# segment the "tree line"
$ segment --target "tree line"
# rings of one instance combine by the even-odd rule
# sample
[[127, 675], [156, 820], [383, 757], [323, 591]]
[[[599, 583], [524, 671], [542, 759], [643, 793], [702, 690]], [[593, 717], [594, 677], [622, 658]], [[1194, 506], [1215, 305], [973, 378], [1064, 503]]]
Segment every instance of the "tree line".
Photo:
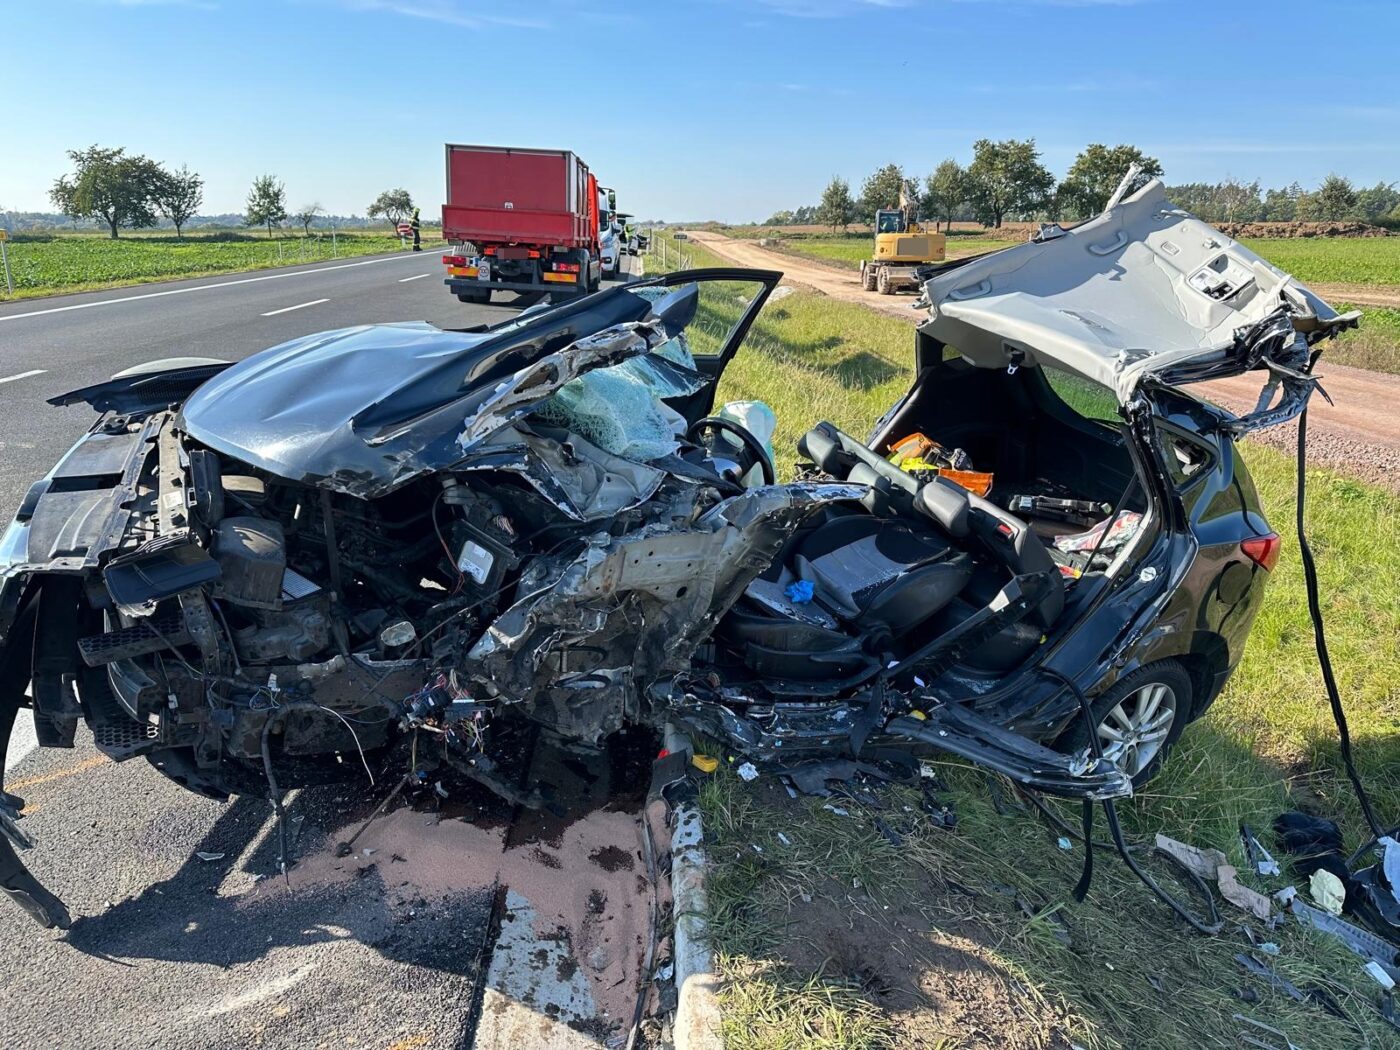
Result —
[[[1074, 221], [1100, 212], [1132, 164], [1140, 169], [1129, 188], [1131, 192], [1164, 173], [1160, 161], [1131, 145], [1089, 144], [1074, 160], [1063, 180], [1057, 180], [1042, 162], [1034, 139], [993, 141], [985, 138], [974, 143], [972, 161], [965, 166], [949, 157], [919, 182], [894, 163], [882, 166], [866, 178], [857, 197], [846, 180], [833, 176], [817, 204], [777, 212], [768, 219], [767, 225], [821, 224], [845, 230], [853, 221], [872, 222], [877, 210], [897, 207], [902, 193], [910, 190], [920, 215], [939, 224], [972, 220], [994, 228], [1009, 220]], [[1347, 178], [1332, 174], [1314, 190], [1304, 190], [1298, 183], [1279, 189], [1263, 189], [1259, 182], [1194, 183], [1166, 187], [1171, 201], [1208, 221], [1329, 221], [1354, 220], [1385, 225], [1400, 225], [1400, 192], [1394, 183], [1380, 182], [1369, 188], [1354, 187]]]
[[[142, 155], [128, 153], [126, 149], [96, 146], [67, 152], [75, 171], [57, 178], [48, 195], [60, 212], [74, 219], [91, 219], [105, 224], [114, 240], [122, 229], [154, 228], [162, 216], [174, 225], [178, 239], [183, 239], [183, 227], [195, 216], [203, 201], [203, 179], [185, 166], [175, 171]], [[244, 225], [265, 227], [270, 238], [274, 229], [295, 222], [308, 237], [311, 225], [326, 212], [317, 201], [289, 212], [285, 187], [277, 177], [269, 174], [254, 178], [241, 219]], [[392, 225], [407, 220], [416, 207], [407, 189], [398, 188], [382, 192], [366, 211], [370, 219], [383, 218]]]

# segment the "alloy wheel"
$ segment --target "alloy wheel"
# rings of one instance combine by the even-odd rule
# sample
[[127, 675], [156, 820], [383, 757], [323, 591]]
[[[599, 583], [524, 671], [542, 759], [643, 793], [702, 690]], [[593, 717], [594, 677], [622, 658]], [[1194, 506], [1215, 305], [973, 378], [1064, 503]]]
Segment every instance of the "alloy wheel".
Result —
[[1178, 703], [1175, 691], [1168, 685], [1159, 682], [1146, 684], [1130, 693], [1104, 715], [1097, 730], [1104, 754], [1129, 776], [1136, 777], [1151, 764], [1160, 752], [1171, 731], [1178, 712]]

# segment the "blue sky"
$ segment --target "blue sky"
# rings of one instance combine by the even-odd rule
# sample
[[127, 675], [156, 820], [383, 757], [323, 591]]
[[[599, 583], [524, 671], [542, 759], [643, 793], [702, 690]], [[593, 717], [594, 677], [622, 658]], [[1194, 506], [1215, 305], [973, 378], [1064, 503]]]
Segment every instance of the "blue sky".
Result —
[[89, 144], [120, 145], [205, 175], [207, 212], [239, 211], [253, 176], [269, 171], [284, 179], [292, 207], [315, 199], [336, 213], [360, 213], [380, 190], [403, 184], [431, 210], [442, 202], [444, 141], [572, 148], [618, 191], [623, 208], [650, 218], [750, 220], [815, 199], [833, 173], [854, 182], [889, 160], [922, 174], [948, 155], [966, 161], [976, 138], [1034, 137], [1057, 176], [1088, 141], [1131, 142], [1162, 159], [1169, 182], [1236, 178], [1311, 185], [1333, 170], [1366, 184], [1400, 177], [1400, 4], [1236, 0], [1211, 5], [1158, 0], [489, 0], [5, 0], [0, 12], [0, 208], [48, 210], [47, 188], [68, 167], [64, 150]]

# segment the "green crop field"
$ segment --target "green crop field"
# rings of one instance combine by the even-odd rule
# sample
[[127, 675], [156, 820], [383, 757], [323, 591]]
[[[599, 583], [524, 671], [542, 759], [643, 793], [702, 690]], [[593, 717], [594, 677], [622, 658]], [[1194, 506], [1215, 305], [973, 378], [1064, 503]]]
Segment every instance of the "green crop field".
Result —
[[[164, 235], [126, 235], [116, 240], [89, 234], [60, 234], [49, 236], [19, 236], [6, 245], [16, 298], [22, 298], [171, 279], [250, 270], [401, 250], [399, 240], [386, 231], [337, 234], [335, 238], [318, 232], [307, 238], [292, 236], [272, 238], [250, 232], [187, 235], [183, 241]], [[0, 302], [6, 289], [0, 281]], [[425, 245], [441, 243], [425, 239]]]
[[[938, 763], [961, 820], [955, 829], [940, 828], [919, 815], [917, 794], [894, 794], [883, 817], [904, 836], [898, 847], [881, 834], [863, 808], [846, 802], [847, 817], [823, 808], [823, 800], [792, 800], [768, 777], [746, 785], [724, 769], [702, 789], [710, 852], [709, 909], [723, 977], [728, 1046], [753, 1050], [880, 1048], [913, 1045], [953, 1048], [976, 1030], [978, 1045], [1188, 1048], [1239, 1045], [1237, 1012], [1265, 1020], [1308, 1049], [1395, 1045], [1395, 1034], [1372, 1008], [1377, 988], [1353, 955], [1292, 923], [1271, 930], [1222, 902], [1226, 931], [1211, 939], [1190, 932], [1142, 887], [1111, 851], [1099, 852], [1091, 895], [1082, 906], [1069, 899], [1083, 856], [1078, 842], [1065, 851], [1032, 811], [997, 813], [984, 776], [952, 760]], [[1272, 818], [1294, 805], [1338, 818], [1354, 847], [1364, 827], [1345, 778], [1313, 651], [1293, 520], [1294, 470], [1290, 456], [1248, 443], [1244, 451], [1271, 524], [1284, 536], [1284, 552], [1239, 670], [1208, 715], [1188, 729], [1159, 777], [1120, 810], [1130, 840], [1141, 848], [1158, 831], [1196, 846], [1221, 848], [1255, 888], [1270, 893], [1286, 881], [1255, 878], [1244, 862], [1237, 828], [1246, 821], [1268, 842]], [[1311, 469], [1308, 516], [1335, 663], [1362, 775], [1387, 819], [1400, 813], [1400, 592], [1400, 498], [1327, 470]], [[765, 309], [722, 381], [719, 401], [752, 397], [770, 403], [780, 423], [773, 443], [790, 475], [796, 438], [820, 418], [862, 435], [913, 379], [910, 326], [863, 307], [798, 289]], [[1341, 1021], [1313, 1003], [1297, 1003], [1241, 972], [1233, 956], [1249, 947], [1246, 933], [1280, 948], [1267, 963], [1299, 987], [1325, 986], [1348, 1018]], [[963, 1027], [901, 999], [882, 981], [911, 967], [937, 987], [956, 987], [970, 998]], [[825, 926], [865, 932], [866, 953], [826, 943]], [[976, 1001], [987, 980], [1016, 991], [998, 1012]], [[723, 262], [694, 241], [684, 247], [689, 265], [719, 265]], [[1170, 874], [1145, 851], [1138, 853], [1159, 880]], [[1171, 887], [1201, 907], [1184, 882]]]
[[1367, 284], [1400, 284], [1400, 236], [1368, 238], [1282, 238], [1242, 241], [1246, 246], [1303, 282], [1325, 282]]

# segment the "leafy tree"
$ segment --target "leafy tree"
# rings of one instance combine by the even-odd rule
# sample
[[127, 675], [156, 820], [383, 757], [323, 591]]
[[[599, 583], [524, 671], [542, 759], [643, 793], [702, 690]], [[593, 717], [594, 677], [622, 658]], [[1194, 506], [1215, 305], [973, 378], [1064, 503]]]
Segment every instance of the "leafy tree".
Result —
[[1257, 179], [1249, 183], [1243, 183], [1228, 177], [1216, 186], [1217, 208], [1220, 219], [1227, 222], [1247, 222], [1256, 221], [1260, 218], [1263, 208], [1261, 186]]
[[271, 174], [255, 178], [249, 193], [245, 208], [245, 224], [250, 226], [265, 225], [271, 239], [273, 226], [281, 224], [288, 218], [284, 185]]
[[1228, 177], [1220, 183], [1195, 183], [1167, 188], [1167, 195], [1173, 203], [1208, 222], [1244, 222], [1260, 220], [1264, 213], [1264, 206], [1259, 182], [1243, 183]]
[[1315, 191], [1306, 194], [1299, 200], [1297, 218], [1307, 221], [1335, 221], [1353, 217], [1357, 212], [1357, 194], [1349, 180], [1334, 173], [1327, 176]]
[[309, 237], [309, 227], [316, 218], [324, 212], [324, 208], [317, 201], [304, 206], [292, 216], [294, 220], [303, 227], [304, 235]]
[[814, 205], [803, 205], [795, 210], [793, 214], [793, 225], [809, 225], [817, 223], [819, 221], [817, 213], [819, 209]]
[[407, 220], [414, 206], [411, 196], [406, 189], [398, 188], [382, 192], [368, 208], [367, 213], [370, 218], [384, 217], [392, 226]]
[[844, 231], [855, 217], [856, 205], [852, 198], [848, 181], [834, 176], [825, 189], [816, 210], [817, 221], [830, 226], [834, 229], [839, 226]]
[[983, 225], [1000, 227], [1006, 214], [1031, 212], [1044, 206], [1055, 183], [1054, 177], [1039, 161], [1039, 153], [1033, 139], [995, 142], [983, 138], [974, 144], [974, 159], [967, 169], [968, 197]]
[[1293, 221], [1297, 218], [1298, 203], [1304, 192], [1299, 183], [1295, 182], [1284, 188], [1271, 188], [1265, 193], [1262, 208], [1262, 219], [1266, 221]]
[[1058, 206], [1074, 217], [1085, 218], [1103, 211], [1112, 194], [1133, 163], [1142, 169], [1129, 186], [1129, 193], [1138, 190], [1151, 179], [1161, 177], [1163, 171], [1160, 163], [1156, 158], [1145, 155], [1135, 146], [1124, 144], [1110, 147], [1095, 142], [1084, 149], [1076, 158], [1056, 193]]
[[860, 197], [856, 205], [858, 215], [865, 221], [873, 223], [878, 210], [897, 206], [905, 181], [905, 176], [901, 166], [891, 163], [877, 170], [863, 181]]
[[927, 177], [922, 209], [935, 218], [935, 231], [941, 218], [950, 229], [956, 211], [965, 203], [967, 195], [967, 173], [955, 160], [946, 159]]
[[770, 226], [781, 226], [794, 224], [794, 213], [790, 210], [779, 210], [771, 215], [764, 224]]
[[1370, 222], [1388, 218], [1400, 205], [1400, 192], [1394, 183], [1379, 182], [1373, 187], [1360, 189], [1356, 193], [1356, 209], [1363, 218]]
[[70, 217], [100, 219], [108, 226], [111, 238], [118, 238], [120, 228], [142, 228], [156, 225], [155, 194], [164, 173], [158, 164], [141, 155], [127, 155], [124, 148], [106, 148], [94, 145], [87, 149], [67, 152], [77, 170], [56, 180], [49, 194], [53, 204]]
[[153, 194], [154, 203], [161, 213], [175, 225], [178, 239], [182, 239], [182, 226], [196, 214], [203, 201], [203, 180], [198, 174], [188, 170], [187, 166], [182, 166], [179, 171], [163, 171]]

